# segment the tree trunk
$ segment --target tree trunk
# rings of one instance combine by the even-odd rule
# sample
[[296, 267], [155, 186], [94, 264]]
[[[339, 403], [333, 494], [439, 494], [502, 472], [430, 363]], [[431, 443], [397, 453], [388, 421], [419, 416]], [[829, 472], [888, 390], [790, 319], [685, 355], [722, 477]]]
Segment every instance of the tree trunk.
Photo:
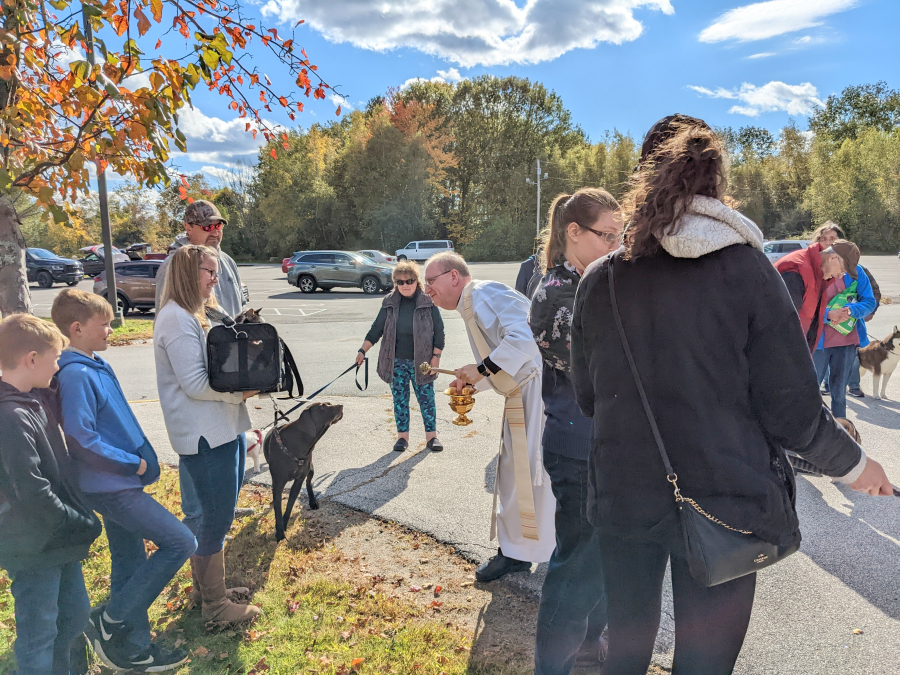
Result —
[[32, 313], [32, 304], [27, 279], [25, 256], [26, 242], [22, 234], [18, 215], [13, 205], [7, 196], [0, 196], [0, 313], [4, 316], [14, 313]]

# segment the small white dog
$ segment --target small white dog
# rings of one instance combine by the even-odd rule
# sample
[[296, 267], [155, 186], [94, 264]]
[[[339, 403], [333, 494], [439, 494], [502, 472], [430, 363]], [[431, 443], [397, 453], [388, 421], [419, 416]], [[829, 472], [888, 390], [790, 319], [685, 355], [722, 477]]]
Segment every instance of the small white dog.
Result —
[[[253, 460], [254, 472], [256, 474], [260, 473], [263, 452], [262, 437], [262, 433], [258, 428], [244, 433], [247, 443], [247, 456]], [[248, 468], [247, 463], [245, 466], [245, 475]]]

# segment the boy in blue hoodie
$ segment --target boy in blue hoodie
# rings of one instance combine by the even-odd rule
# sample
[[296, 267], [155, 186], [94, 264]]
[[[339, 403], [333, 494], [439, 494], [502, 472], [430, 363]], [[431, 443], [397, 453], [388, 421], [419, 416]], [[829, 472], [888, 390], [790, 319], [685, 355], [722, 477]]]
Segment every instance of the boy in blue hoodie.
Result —
[[46, 391], [57, 368], [57, 360], [67, 340], [52, 324], [27, 314], [14, 314], [0, 322], [0, 521], [0, 566], [7, 570], [12, 581], [11, 590], [14, 599], [17, 634], [14, 646], [19, 675], [57, 675], [70, 673], [70, 649], [87, 625], [90, 607], [80, 562], [88, 556], [90, 545], [102, 531], [99, 520], [85, 504], [76, 485], [68, 480], [68, 454]]
[[[75, 289], [65, 289], [56, 297], [50, 314], [70, 344], [60, 357], [58, 377], [63, 430], [75, 465], [78, 482], [90, 506], [101, 515], [107, 531], [111, 556], [111, 588], [108, 603], [92, 611], [86, 632], [96, 653], [107, 666], [119, 670], [158, 672], [176, 668], [188, 659], [182, 651], [167, 651], [152, 643], [147, 612], [149, 607], [196, 549], [195, 537], [183, 523], [142, 489], [160, 478], [158, 459], [128, 404], [112, 368], [94, 352], [106, 350], [113, 312], [104, 298]], [[143, 540], [152, 541], [158, 549], [148, 557]]]

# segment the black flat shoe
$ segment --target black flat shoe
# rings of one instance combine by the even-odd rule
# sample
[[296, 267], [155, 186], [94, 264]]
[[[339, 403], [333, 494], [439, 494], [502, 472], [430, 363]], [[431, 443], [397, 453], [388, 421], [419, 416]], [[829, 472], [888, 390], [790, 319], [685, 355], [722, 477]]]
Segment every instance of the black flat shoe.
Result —
[[498, 554], [487, 562], [477, 568], [475, 575], [477, 581], [484, 582], [496, 580], [510, 573], [522, 571], [529, 571], [531, 566], [530, 562], [522, 561], [507, 557], [498, 548]]
[[858, 398], [865, 398], [865, 394], [861, 389], [857, 387], [858, 388], [850, 388], [847, 392], [852, 396]]
[[405, 451], [408, 447], [408, 441], [405, 439], [398, 439], [393, 447], [393, 451], [397, 452], [401, 452]]
[[434, 452], [440, 452], [444, 450], [444, 446], [441, 443], [437, 438], [433, 438], [427, 442], [426, 446], [429, 451]]

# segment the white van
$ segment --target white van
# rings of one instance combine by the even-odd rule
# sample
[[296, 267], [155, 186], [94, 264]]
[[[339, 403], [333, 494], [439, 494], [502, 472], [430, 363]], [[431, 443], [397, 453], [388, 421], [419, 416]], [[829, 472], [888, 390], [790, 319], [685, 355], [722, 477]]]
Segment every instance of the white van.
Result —
[[422, 240], [411, 242], [401, 249], [396, 250], [396, 254], [399, 260], [413, 260], [422, 261], [426, 260], [436, 253], [447, 250], [454, 251], [453, 243], [449, 240]]

